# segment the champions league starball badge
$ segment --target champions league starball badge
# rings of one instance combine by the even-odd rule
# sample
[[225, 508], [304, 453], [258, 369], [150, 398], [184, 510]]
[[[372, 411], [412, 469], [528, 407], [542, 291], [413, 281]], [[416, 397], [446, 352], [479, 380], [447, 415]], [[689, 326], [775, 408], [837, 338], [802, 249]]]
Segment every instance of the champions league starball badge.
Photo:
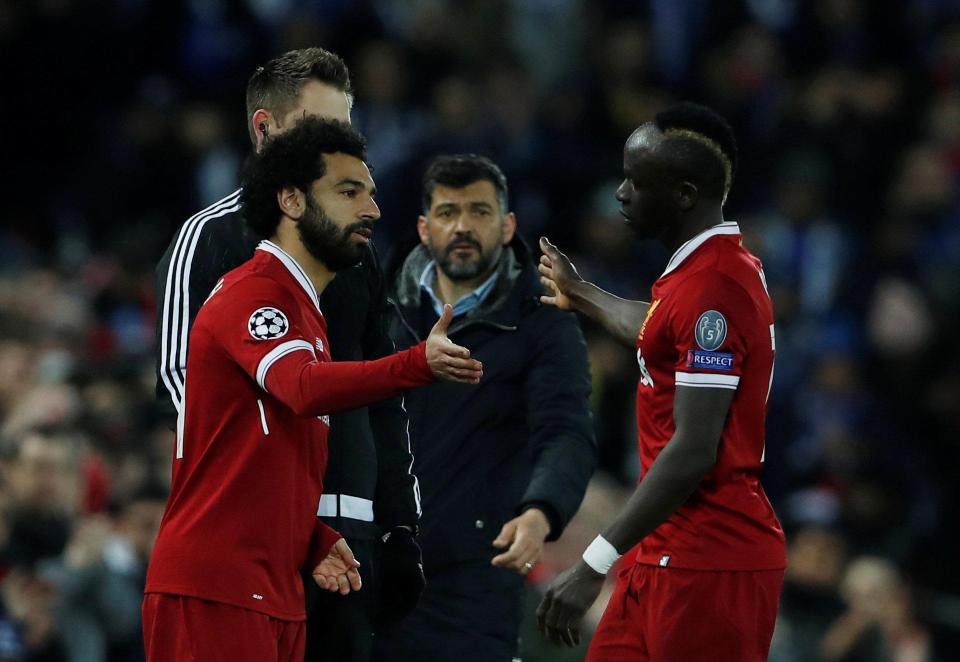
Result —
[[258, 340], [271, 340], [281, 337], [286, 334], [289, 328], [289, 324], [287, 318], [280, 310], [270, 307], [266, 307], [256, 310], [251, 316], [248, 323], [248, 329], [252, 337]]
[[696, 322], [695, 333], [695, 338], [697, 343], [703, 350], [712, 351], [720, 347], [723, 343], [727, 334], [727, 322], [723, 315], [719, 312], [714, 310], [708, 310], [701, 315]]

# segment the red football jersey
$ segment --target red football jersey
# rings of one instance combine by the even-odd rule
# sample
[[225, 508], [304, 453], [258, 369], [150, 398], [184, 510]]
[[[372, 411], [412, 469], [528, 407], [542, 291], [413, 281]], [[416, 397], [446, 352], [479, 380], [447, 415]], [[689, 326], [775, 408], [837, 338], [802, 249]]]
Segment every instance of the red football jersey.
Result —
[[316, 518], [327, 457], [328, 415], [372, 403], [434, 380], [426, 362], [424, 345], [372, 362], [331, 362], [324, 321], [314, 286], [294, 258], [271, 242], [262, 242], [252, 259], [224, 276], [200, 311], [190, 335], [185, 406], [179, 421], [170, 495], [148, 571], [146, 592], [188, 595], [259, 611], [279, 619], [301, 620], [305, 617], [303, 587], [297, 571], [320, 562], [339, 535]]
[[773, 311], [759, 260], [742, 247], [739, 228], [735, 222], [726, 222], [705, 231], [683, 245], [672, 257], [663, 275], [653, 284], [651, 306], [638, 334], [637, 355], [641, 373], [637, 394], [638, 440], [643, 476], [675, 433], [673, 410], [676, 387], [732, 389], [736, 391], [719, 443], [716, 464], [681, 508], [640, 543], [637, 562], [700, 570], [779, 570], [786, 566], [785, 535], [759, 481], [764, 454], [766, 409], [773, 372], [775, 345]]

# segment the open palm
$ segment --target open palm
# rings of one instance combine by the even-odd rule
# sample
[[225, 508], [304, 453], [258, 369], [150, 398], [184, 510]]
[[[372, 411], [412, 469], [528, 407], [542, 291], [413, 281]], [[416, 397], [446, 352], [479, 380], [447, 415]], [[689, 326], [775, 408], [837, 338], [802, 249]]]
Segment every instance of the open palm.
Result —
[[353, 591], [360, 590], [362, 583], [358, 569], [360, 565], [345, 540], [340, 538], [331, 548], [327, 556], [312, 570], [312, 576], [319, 587], [332, 592], [338, 592], [345, 595]]

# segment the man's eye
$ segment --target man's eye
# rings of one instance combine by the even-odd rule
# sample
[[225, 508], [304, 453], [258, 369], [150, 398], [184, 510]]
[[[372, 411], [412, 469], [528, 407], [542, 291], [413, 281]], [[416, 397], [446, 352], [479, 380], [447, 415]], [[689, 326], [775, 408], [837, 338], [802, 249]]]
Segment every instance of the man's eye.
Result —
[[453, 215], [452, 214], [452, 210], [448, 209], [445, 209], [438, 212], [438, 215], [443, 218], [448, 218]]
[[357, 194], [357, 191], [353, 189], [349, 189], [342, 192], [342, 193], [346, 198], [351, 199], [355, 198]]

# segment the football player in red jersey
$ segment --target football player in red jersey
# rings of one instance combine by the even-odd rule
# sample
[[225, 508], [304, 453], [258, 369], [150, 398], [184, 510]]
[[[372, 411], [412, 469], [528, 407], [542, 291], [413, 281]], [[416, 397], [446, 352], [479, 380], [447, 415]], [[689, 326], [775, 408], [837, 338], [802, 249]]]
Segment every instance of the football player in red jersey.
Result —
[[687, 102], [665, 110], [631, 134], [624, 147], [624, 179], [617, 192], [623, 217], [639, 238], [655, 238], [675, 251], [662, 275], [653, 285], [650, 303], [623, 300], [584, 281], [566, 256], [543, 237], [540, 270], [548, 292], [542, 302], [587, 314], [636, 350], [640, 373], [637, 395], [638, 443], [643, 474], [637, 488], [612, 525], [587, 548], [580, 563], [560, 575], [550, 586], [537, 612], [541, 632], [556, 643], [577, 644], [581, 617], [595, 600], [610, 566], [629, 551], [588, 652], [588, 661], [678, 661], [747, 662], [765, 660], [773, 632], [786, 561], [783, 530], [759, 482], [763, 459], [766, 406], [772, 379], [775, 344], [772, 307], [759, 260], [743, 248], [737, 223], [725, 220], [722, 210], [736, 167], [736, 143], [728, 123], [710, 109]]
[[358, 564], [343, 538], [316, 516], [326, 464], [330, 414], [370, 404], [438, 379], [477, 384], [483, 367], [444, 335], [453, 313], [448, 306], [425, 343], [375, 361], [332, 362], [319, 296], [336, 274], [360, 261], [380, 213], [374, 200], [375, 187], [365, 162], [365, 141], [345, 123], [306, 117], [290, 130], [271, 140], [245, 171], [242, 196], [245, 221], [263, 240], [250, 260], [223, 277], [201, 309], [191, 330], [186, 399], [178, 426], [171, 492], [148, 570], [143, 612], [145, 646], [149, 662], [195, 659], [207, 662], [300, 662], [304, 655], [304, 594], [298, 570], [308, 564], [319, 587], [344, 594], [361, 588]]

